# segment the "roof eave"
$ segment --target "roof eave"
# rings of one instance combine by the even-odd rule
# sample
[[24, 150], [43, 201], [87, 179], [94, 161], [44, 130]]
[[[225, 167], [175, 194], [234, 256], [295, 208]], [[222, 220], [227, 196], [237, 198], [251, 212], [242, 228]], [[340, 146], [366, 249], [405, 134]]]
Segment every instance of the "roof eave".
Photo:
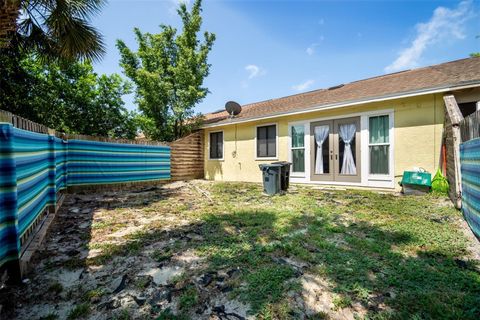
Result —
[[299, 110], [274, 113], [269, 115], [246, 118], [234, 118], [228, 119], [228, 122], [216, 122], [204, 125], [201, 128], [203, 129], [224, 126], [261, 120], [275, 118], [292, 115], [303, 114], [324, 110], [334, 109], [368, 103], [385, 101], [389, 100], [412, 97], [416, 96], [446, 92], [456, 90], [466, 89], [480, 86], [480, 79], [462, 83], [457, 85], [450, 85], [428, 88], [424, 89], [393, 94], [367, 98], [365, 99], [352, 100], [336, 103], [319, 105]]

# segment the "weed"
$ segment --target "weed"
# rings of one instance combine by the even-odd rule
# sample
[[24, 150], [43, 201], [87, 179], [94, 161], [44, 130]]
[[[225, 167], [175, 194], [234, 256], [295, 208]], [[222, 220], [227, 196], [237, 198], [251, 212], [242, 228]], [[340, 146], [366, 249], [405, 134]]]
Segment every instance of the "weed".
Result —
[[85, 318], [90, 312], [90, 305], [87, 303], [83, 303], [74, 307], [70, 312], [67, 317], [68, 320], [78, 319], [81, 318]]
[[332, 301], [334, 305], [334, 310], [337, 310], [349, 307], [351, 306], [352, 302], [351, 298], [347, 296], [343, 296], [337, 295], [335, 297], [334, 295], [333, 301]]
[[85, 301], [89, 301], [93, 298], [98, 298], [102, 297], [105, 293], [105, 290], [101, 288], [99, 288], [92, 290], [88, 291], [84, 294], [83, 299]]
[[326, 320], [330, 319], [328, 313], [324, 312], [320, 311], [322, 312], [318, 312], [312, 315], [307, 318], [309, 320]]
[[58, 294], [62, 292], [63, 291], [63, 287], [62, 284], [56, 281], [57, 282], [54, 282], [49, 286], [48, 291], [54, 293], [54, 294]]
[[64, 263], [64, 267], [69, 270], [74, 270], [80, 268], [84, 266], [84, 261], [78, 258], [75, 257], [68, 260]]
[[188, 273], [187, 275], [184, 271], [183, 273], [176, 275], [171, 279], [171, 283], [175, 285], [176, 284], [184, 281], [188, 279]]
[[190, 319], [188, 317], [181, 314], [180, 315], [176, 315], [172, 313], [170, 309], [165, 309], [167, 310], [163, 310], [160, 314], [161, 315], [157, 317], [156, 320], [186, 320]]
[[121, 310], [112, 318], [115, 320], [130, 320], [131, 318], [129, 311], [125, 309]]
[[151, 258], [158, 262], [162, 262], [168, 260], [172, 257], [172, 254], [169, 249], [165, 250], [155, 249], [153, 253], [151, 254]]
[[142, 276], [144, 277], [139, 277], [134, 283], [135, 286], [139, 289], [144, 289], [149, 285], [151, 281], [149, 277], [147, 276]]
[[272, 304], [270, 303], [265, 305], [258, 315], [258, 319], [263, 320], [284, 320], [291, 319], [292, 317], [291, 311], [292, 312], [290, 305], [288, 303], [284, 302], [285, 303], [278, 303]]
[[359, 284], [358, 283], [354, 283], [351, 290], [350, 291], [356, 298], [357, 299], [364, 302], [367, 302], [370, 296], [370, 291]]
[[187, 311], [193, 307], [198, 303], [198, 293], [196, 288], [192, 286], [193, 287], [189, 287], [180, 295], [179, 302], [179, 306], [181, 310], [183, 310]]
[[58, 314], [52, 312], [47, 315], [40, 318], [38, 319], [41, 320], [55, 320], [59, 318]]
[[246, 279], [247, 283], [247, 289], [243, 292], [242, 296], [251, 304], [254, 311], [260, 311], [265, 304], [277, 302], [283, 295], [287, 288], [286, 281], [292, 277], [294, 273], [292, 268], [284, 266], [271, 265], [269, 266], [265, 266], [249, 274]]

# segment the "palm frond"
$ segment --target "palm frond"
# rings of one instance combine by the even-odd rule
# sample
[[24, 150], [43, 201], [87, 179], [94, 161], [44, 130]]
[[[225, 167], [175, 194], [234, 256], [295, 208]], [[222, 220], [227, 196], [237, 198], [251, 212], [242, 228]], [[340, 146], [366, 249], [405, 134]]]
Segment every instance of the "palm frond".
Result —
[[58, 40], [58, 49], [61, 56], [66, 58], [73, 59], [78, 58], [92, 60], [99, 60], [105, 52], [105, 46], [101, 34], [92, 26], [87, 23], [83, 20], [76, 18], [67, 19], [66, 23], [59, 28], [61, 30], [52, 30], [54, 38]]
[[105, 52], [105, 47], [102, 35], [98, 30], [89, 24], [91, 16], [98, 13], [105, 4], [105, 0], [27, 0], [22, 2], [23, 11], [19, 25], [19, 32], [24, 41], [25, 46], [29, 46], [40, 54], [50, 58], [55, 56], [61, 59], [73, 60], [77, 59], [86, 60], [99, 60]]

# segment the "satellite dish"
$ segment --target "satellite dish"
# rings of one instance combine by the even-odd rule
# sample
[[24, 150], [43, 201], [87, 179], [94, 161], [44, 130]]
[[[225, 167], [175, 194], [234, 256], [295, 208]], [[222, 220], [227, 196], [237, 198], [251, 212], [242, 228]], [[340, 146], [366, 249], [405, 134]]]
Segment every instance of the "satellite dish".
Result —
[[232, 101], [228, 101], [225, 105], [225, 108], [231, 117], [233, 117], [237, 115], [241, 112], [242, 109], [240, 105], [236, 102]]

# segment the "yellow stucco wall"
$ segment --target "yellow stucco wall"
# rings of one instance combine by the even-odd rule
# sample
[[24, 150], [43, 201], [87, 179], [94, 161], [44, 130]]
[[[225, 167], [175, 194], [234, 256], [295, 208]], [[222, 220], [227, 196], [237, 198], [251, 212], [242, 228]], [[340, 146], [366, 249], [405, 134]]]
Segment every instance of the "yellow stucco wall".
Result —
[[[385, 102], [378, 102], [344, 108], [320, 111], [306, 114], [288, 116], [234, 125], [229, 125], [205, 129], [205, 178], [212, 180], [261, 182], [261, 173], [258, 168], [259, 164], [272, 161], [261, 161], [255, 159], [255, 143], [256, 125], [271, 123], [278, 123], [278, 160], [288, 160], [288, 122], [343, 116], [369, 111], [390, 109], [394, 109], [394, 173], [397, 182], [404, 170], [412, 169], [413, 166], [422, 167], [432, 173], [438, 168], [444, 117], [444, 104], [441, 95], [431, 95], [393, 100]], [[224, 160], [209, 160], [208, 149], [208, 142], [209, 132], [224, 130]], [[364, 145], [361, 152], [367, 152]], [[236, 149], [236, 157], [233, 156]]]

